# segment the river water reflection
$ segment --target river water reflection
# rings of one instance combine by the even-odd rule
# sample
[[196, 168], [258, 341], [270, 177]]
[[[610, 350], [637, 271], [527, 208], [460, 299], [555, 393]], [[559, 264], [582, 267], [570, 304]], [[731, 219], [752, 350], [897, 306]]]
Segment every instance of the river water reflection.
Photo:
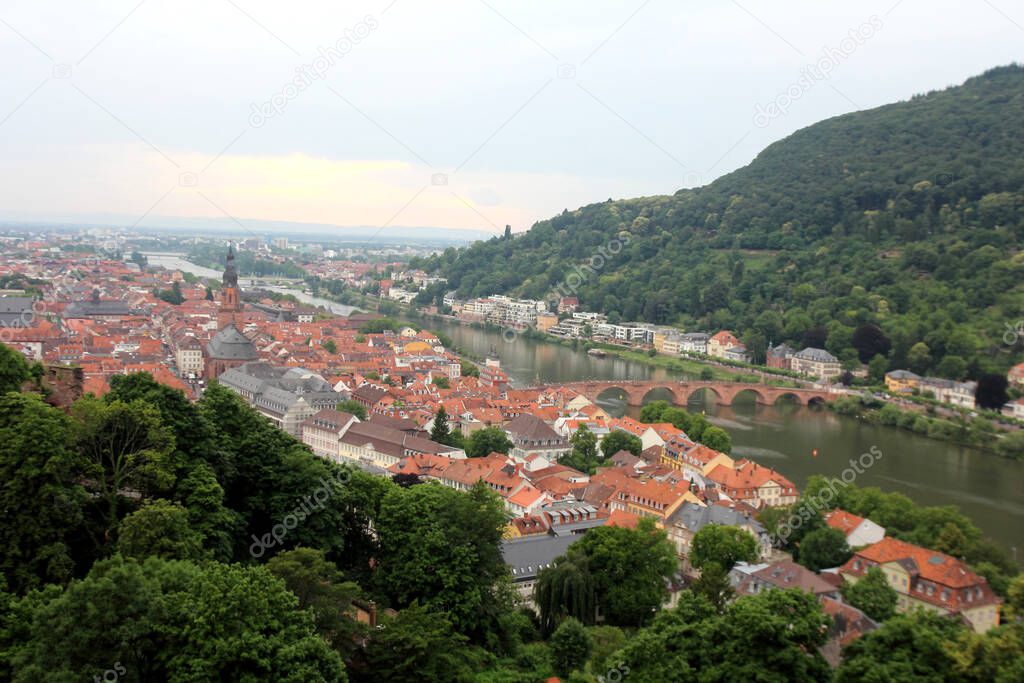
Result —
[[[902, 492], [923, 505], [957, 505], [989, 535], [1008, 548], [1024, 548], [1024, 462], [1006, 460], [987, 453], [833, 413], [826, 408], [806, 408], [795, 405], [757, 406], [752, 401], [728, 407], [714, 405], [704, 397], [690, 404], [690, 410], [705, 410], [710, 420], [726, 429], [733, 439], [734, 453], [777, 469], [801, 487], [812, 474], [837, 476], [857, 457], [875, 445], [884, 455], [855, 480], [857, 484]], [[449, 335], [456, 345], [481, 357], [494, 347], [502, 361], [502, 366], [516, 385], [596, 379], [649, 379], [682, 378], [681, 374], [617, 358], [596, 358], [564, 346], [520, 338], [508, 342], [498, 333], [432, 320], [425, 327]], [[629, 408], [611, 391], [598, 402], [613, 415], [639, 415], [639, 408]], [[650, 398], [668, 398], [654, 393]]]

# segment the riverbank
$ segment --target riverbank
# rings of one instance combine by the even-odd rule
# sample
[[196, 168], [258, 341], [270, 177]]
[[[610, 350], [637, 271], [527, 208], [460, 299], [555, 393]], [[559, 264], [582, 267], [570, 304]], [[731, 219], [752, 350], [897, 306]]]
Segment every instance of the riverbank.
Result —
[[560, 338], [528, 327], [522, 330], [515, 330], [484, 322], [465, 321], [450, 315], [420, 313], [410, 308], [406, 316], [411, 318], [440, 320], [447, 323], [500, 334], [506, 343], [513, 343], [520, 337], [538, 342], [557, 345], [584, 352], [594, 349], [600, 349], [609, 355], [640, 364], [706, 380], [758, 383], [776, 386], [797, 388], [808, 384], [795, 378], [790, 378], [782, 373], [774, 373], [761, 368], [739, 364], [732, 365], [716, 361], [685, 357], [670, 356], [658, 353], [653, 354], [645, 351], [592, 340]]
[[950, 419], [929, 414], [929, 409], [934, 410], [932, 406], [918, 410], [904, 410], [892, 403], [874, 399], [866, 400], [862, 397], [846, 396], [838, 399], [828, 406], [837, 413], [881, 425], [911, 432], [933, 439], [971, 447], [1009, 459], [1024, 460], [1024, 435], [1020, 432], [999, 432], [992, 421], [980, 416], [975, 418], [960, 416]]

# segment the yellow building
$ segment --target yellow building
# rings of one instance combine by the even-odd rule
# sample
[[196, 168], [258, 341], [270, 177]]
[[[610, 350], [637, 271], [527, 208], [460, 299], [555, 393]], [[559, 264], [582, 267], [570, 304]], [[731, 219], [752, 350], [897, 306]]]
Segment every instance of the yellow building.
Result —
[[910, 393], [919, 388], [921, 378], [914, 373], [903, 370], [894, 370], [885, 374], [885, 383], [888, 390], [893, 393]]
[[901, 612], [921, 608], [939, 613], [962, 616], [977, 633], [984, 633], [999, 624], [999, 607], [1002, 601], [992, 590], [985, 578], [973, 573], [962, 561], [938, 552], [888, 537], [859, 551], [841, 568], [840, 573], [846, 581], [854, 583], [864, 577], [871, 567], [879, 567], [898, 596], [897, 610]]

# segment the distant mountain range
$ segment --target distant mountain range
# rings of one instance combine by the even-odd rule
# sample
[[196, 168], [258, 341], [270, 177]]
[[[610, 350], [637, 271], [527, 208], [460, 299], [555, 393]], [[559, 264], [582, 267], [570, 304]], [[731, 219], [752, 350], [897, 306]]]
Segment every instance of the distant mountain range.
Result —
[[[1021, 358], [1024, 339], [1008, 345], [1003, 336], [1024, 318], [1024, 256], [1020, 251], [1024, 228], [1024, 67], [1012, 65], [991, 70], [958, 86], [913, 97], [907, 101], [824, 120], [767, 147], [752, 163], [701, 188], [681, 190], [672, 195], [603, 202], [560, 214], [508, 239], [497, 237], [415, 263], [444, 275], [463, 298], [505, 292], [541, 299], [555, 294], [577, 294], [583, 308], [604, 312], [613, 318], [677, 325], [689, 329], [734, 329], [760, 359], [769, 341], [823, 346], [850, 364], [882, 355], [885, 365], [961, 378], [1004, 369]], [[879, 338], [876, 327], [883, 331], [878, 347], [859, 348], [854, 339]]]

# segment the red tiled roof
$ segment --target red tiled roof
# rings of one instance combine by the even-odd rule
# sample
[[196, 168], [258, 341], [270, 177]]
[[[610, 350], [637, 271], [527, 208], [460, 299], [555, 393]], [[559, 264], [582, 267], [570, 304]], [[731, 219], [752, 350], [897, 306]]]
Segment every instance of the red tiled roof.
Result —
[[825, 522], [831, 527], [839, 530], [848, 535], [856, 529], [865, 519], [841, 509], [836, 509], [825, 515]]
[[[907, 592], [913, 598], [932, 603], [953, 611], [1001, 602], [988, 585], [986, 580], [969, 569], [962, 561], [940, 552], [908, 543], [892, 537], [887, 537], [877, 543], [860, 550], [842, 567], [842, 573], [863, 576], [871, 566], [893, 563], [899, 563], [912, 577], [912, 584]], [[930, 594], [927, 588], [934, 584]]]

